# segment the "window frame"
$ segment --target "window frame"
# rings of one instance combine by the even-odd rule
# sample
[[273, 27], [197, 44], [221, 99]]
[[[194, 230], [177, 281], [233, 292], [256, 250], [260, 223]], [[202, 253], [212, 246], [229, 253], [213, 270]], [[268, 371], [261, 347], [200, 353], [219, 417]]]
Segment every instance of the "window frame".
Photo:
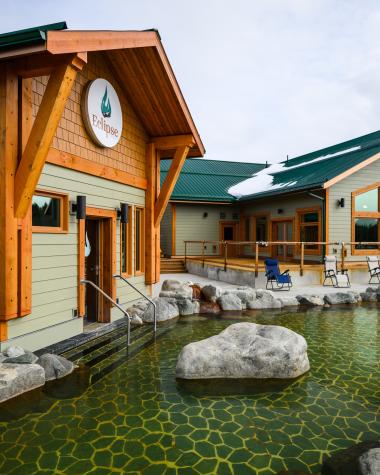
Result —
[[58, 227], [50, 226], [32, 226], [32, 233], [64, 234], [67, 234], [69, 230], [69, 195], [64, 193], [50, 191], [48, 190], [43, 190], [37, 189], [33, 194], [33, 196], [39, 196], [51, 198], [60, 200], [60, 224]]
[[[298, 208], [296, 210], [296, 241], [301, 242], [301, 227], [309, 227], [317, 225], [318, 229], [318, 236], [317, 241], [320, 242], [322, 241], [322, 208], [319, 206], [312, 206], [314, 207]], [[322, 251], [321, 245], [318, 245], [316, 249], [307, 249], [307, 241], [302, 241], [305, 242], [304, 251], [304, 255], [320, 255]], [[309, 223], [302, 223], [302, 216], [311, 213], [318, 213], [318, 221]], [[298, 247], [301, 248], [301, 246]]]
[[[132, 206], [129, 206], [128, 211], [128, 223], [120, 223], [120, 275], [125, 278], [133, 275], [133, 233], [132, 231], [134, 227], [133, 216], [134, 215]], [[126, 272], [123, 271], [123, 264], [122, 262], [123, 252], [122, 232], [124, 226], [126, 229], [126, 234], [127, 238], [126, 247], [124, 250], [125, 255], [127, 260], [126, 265]]]
[[[360, 218], [379, 219], [378, 228], [378, 242], [380, 242], [380, 182], [377, 182], [362, 188], [356, 190], [351, 193], [351, 241], [355, 243], [355, 219]], [[378, 212], [370, 211], [369, 212], [363, 211], [356, 211], [356, 196], [367, 192], [377, 188], [378, 190]], [[362, 255], [379, 255], [380, 245], [377, 245], [377, 249], [356, 249], [356, 245], [351, 245], [351, 254], [359, 256]]]
[[[256, 230], [257, 223], [257, 219], [260, 218], [266, 218], [266, 228], [267, 240], [264, 242], [269, 242], [272, 240], [271, 223], [271, 216], [270, 212], [258, 212], [260, 213], [256, 213], [251, 216], [251, 225], [252, 241], [255, 242], [257, 241], [257, 228]], [[259, 246], [259, 254], [267, 254], [269, 247]], [[253, 244], [253, 250], [255, 250], [255, 246]]]
[[[145, 209], [139, 206], [135, 206], [133, 214], [134, 218], [133, 226], [134, 240], [134, 266], [133, 264], [134, 271], [134, 275], [137, 276], [144, 274], [145, 268]], [[141, 241], [137, 242], [136, 235], [136, 221], [137, 223], [136, 216], [137, 212], [141, 212], [140, 227], [140, 240]], [[140, 248], [140, 268], [138, 269], [136, 268], [136, 264], [137, 246], [141, 247]]]

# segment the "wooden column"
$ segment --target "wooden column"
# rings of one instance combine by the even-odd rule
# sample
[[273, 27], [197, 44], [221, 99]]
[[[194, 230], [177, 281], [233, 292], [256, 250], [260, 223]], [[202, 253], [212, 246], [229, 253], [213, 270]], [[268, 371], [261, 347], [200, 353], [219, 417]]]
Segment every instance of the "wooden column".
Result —
[[[155, 222], [155, 278], [155, 282], [159, 282], [160, 278], [161, 262], [161, 257], [160, 234], [160, 222]], [[155, 155], [156, 161], [156, 202], [158, 197], [160, 194], [160, 162], [161, 158], [158, 150]]]
[[154, 213], [156, 198], [157, 188], [156, 174], [157, 176], [157, 153], [153, 143], [148, 143], [146, 153], [147, 186], [145, 204], [145, 280], [146, 284], [152, 284], [156, 282], [156, 230], [154, 224]]
[[0, 69], [0, 128], [1, 132], [0, 145], [0, 320], [8, 320], [16, 317], [18, 310], [18, 247], [17, 243], [18, 223], [14, 211], [14, 178], [17, 166], [18, 152], [18, 79], [16, 75], [6, 64], [1, 64]]

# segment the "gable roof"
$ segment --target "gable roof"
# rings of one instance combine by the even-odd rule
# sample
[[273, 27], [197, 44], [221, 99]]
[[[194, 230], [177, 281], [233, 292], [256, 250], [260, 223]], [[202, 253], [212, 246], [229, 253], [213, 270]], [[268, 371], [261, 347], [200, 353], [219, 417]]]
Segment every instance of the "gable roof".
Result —
[[[183, 167], [171, 196], [171, 200], [186, 201], [227, 202], [236, 202], [235, 198], [227, 192], [230, 187], [243, 180], [251, 176], [263, 168], [264, 164], [235, 162], [227, 161], [199, 159], [187, 159]], [[163, 159], [161, 162], [161, 186], [171, 165], [171, 160]]]
[[[258, 177], [254, 177], [239, 184], [229, 192], [234, 192], [239, 199], [243, 201], [297, 191], [324, 187], [335, 178], [342, 176], [346, 176], [349, 170], [355, 170], [362, 165], [366, 165], [372, 159], [380, 159], [380, 130], [345, 142], [328, 147], [272, 165], [261, 172]], [[265, 175], [273, 178], [267, 187], [263, 187], [258, 191], [254, 191]], [[239, 197], [239, 188], [247, 190], [251, 187], [252, 193], [242, 193]]]
[[[0, 35], [0, 61], [10, 61], [16, 67], [28, 67], [30, 71], [37, 62], [52, 62], [61, 56], [70, 54], [98, 52], [102, 54], [119, 84], [150, 137], [158, 137], [182, 135], [193, 135], [195, 143], [189, 152], [189, 156], [198, 157], [204, 155], [205, 149], [199, 134], [163, 47], [158, 30], [128, 31], [85, 31], [67, 30], [65, 22], [53, 24], [7, 33]], [[171, 157], [174, 151], [168, 151], [167, 156]]]

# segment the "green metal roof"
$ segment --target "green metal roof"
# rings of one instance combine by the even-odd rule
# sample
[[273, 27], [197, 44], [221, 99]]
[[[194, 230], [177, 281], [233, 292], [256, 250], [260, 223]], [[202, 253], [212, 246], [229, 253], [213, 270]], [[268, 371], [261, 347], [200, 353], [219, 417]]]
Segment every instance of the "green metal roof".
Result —
[[322, 187], [324, 183], [339, 175], [362, 162], [380, 151], [380, 131], [378, 131], [329, 147], [282, 162], [284, 169], [279, 172], [272, 174], [273, 178], [272, 186], [275, 188], [264, 192], [254, 193], [241, 197], [240, 200], [244, 201], [291, 192]]
[[[233, 202], [237, 200], [231, 195], [227, 191], [230, 187], [250, 177], [255, 173], [264, 168], [263, 164], [210, 160], [188, 158], [185, 162], [171, 197], [172, 200], [187, 201], [229, 202]], [[163, 183], [171, 164], [171, 159], [161, 159], [161, 184]]]
[[46, 32], [52, 30], [62, 30], [67, 29], [67, 25], [65, 21], [46, 25], [0, 34], [0, 51], [12, 49], [22, 47], [35, 45], [42, 44], [46, 41]]

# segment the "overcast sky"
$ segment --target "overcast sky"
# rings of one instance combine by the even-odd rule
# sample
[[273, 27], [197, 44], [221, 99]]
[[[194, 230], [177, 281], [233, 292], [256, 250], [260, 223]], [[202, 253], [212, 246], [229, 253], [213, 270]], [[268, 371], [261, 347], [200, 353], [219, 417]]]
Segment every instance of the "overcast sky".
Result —
[[2, 32], [63, 20], [73, 29], [135, 29], [158, 28], [165, 48], [206, 148], [207, 158], [238, 161], [275, 162], [326, 146], [380, 129], [380, 2], [369, 0], [147, 0], [34, 0], [2, 0], [3, 5], [0, 26]]

